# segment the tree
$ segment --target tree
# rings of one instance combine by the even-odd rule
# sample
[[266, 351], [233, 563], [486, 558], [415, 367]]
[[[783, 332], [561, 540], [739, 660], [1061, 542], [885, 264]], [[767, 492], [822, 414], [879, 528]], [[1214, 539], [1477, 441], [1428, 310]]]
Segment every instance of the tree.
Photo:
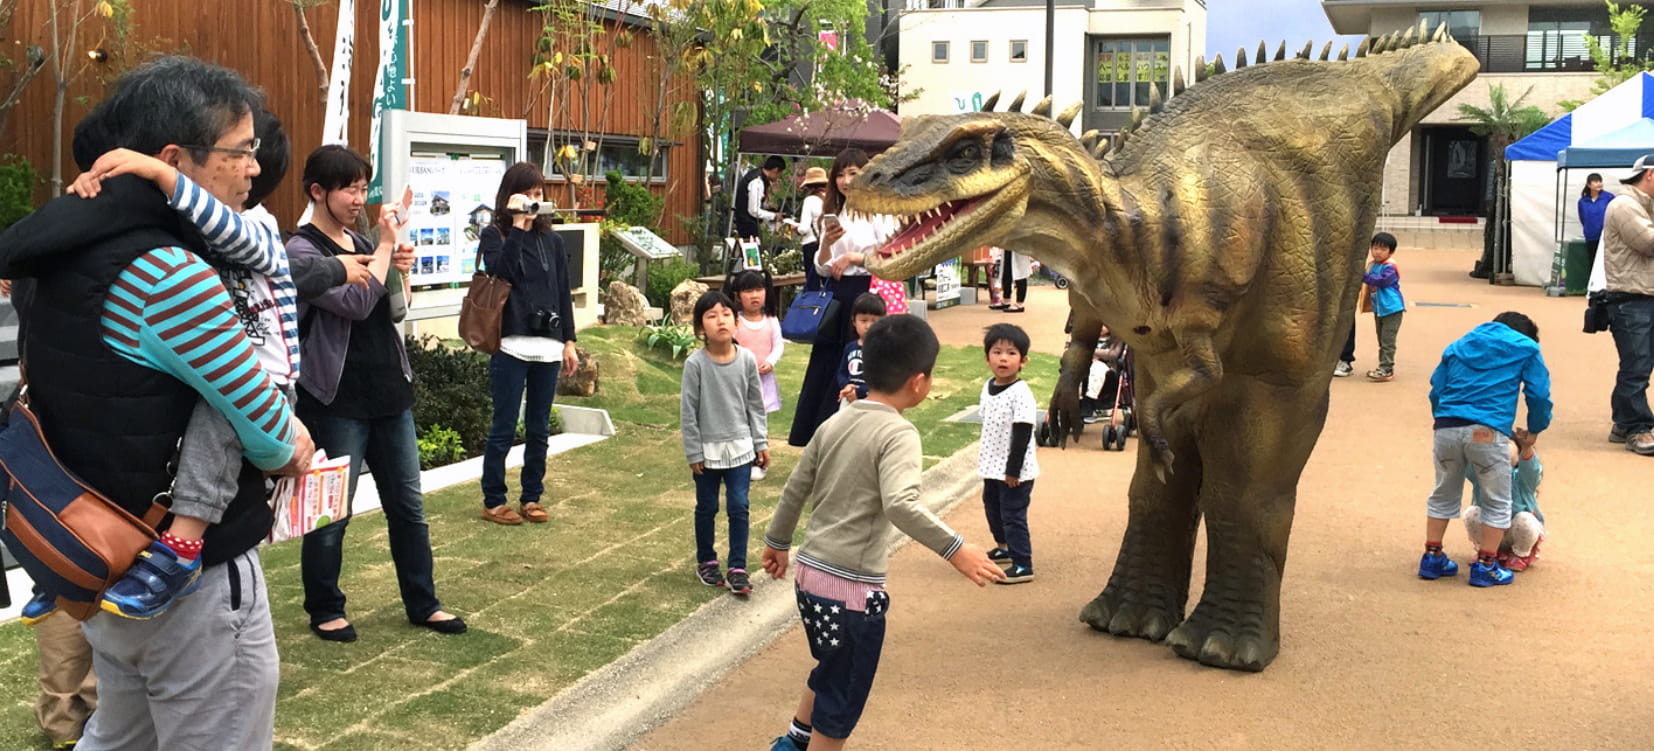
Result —
[[475, 38], [466, 62], [460, 73], [458, 85], [450, 107], [449, 114], [459, 114], [466, 98], [465, 96], [492, 19], [499, 5], [499, 0], [488, 0]]
[[[0, 100], [0, 135], [4, 134], [10, 115], [30, 83], [44, 70], [47, 62], [45, 52], [37, 45], [30, 45], [25, 48], [22, 64], [6, 55], [7, 46], [0, 44], [0, 68], [9, 72], [12, 77], [8, 85], [0, 86], [0, 91], [6, 91], [4, 98]], [[12, 18], [19, 0], [0, 0], [0, 29], [10, 29]], [[0, 41], [4, 41], [4, 36], [0, 36]]]
[[318, 97], [323, 103], [327, 101], [329, 85], [329, 71], [308, 23], [305, 11], [309, 8], [326, 4], [330, 0], [284, 0], [291, 4], [296, 18], [297, 29], [318, 80]]
[[130, 30], [130, 21], [133, 10], [128, 0], [48, 0], [49, 12], [48, 27], [50, 43], [49, 59], [55, 86], [53, 113], [53, 160], [50, 179], [52, 195], [61, 194], [63, 189], [62, 164], [64, 107], [68, 88], [89, 62], [80, 49], [78, 43], [83, 26], [97, 16], [106, 19], [115, 42], [123, 45]]
[[[1637, 5], [1618, 6], [1611, 0], [1605, 0], [1613, 34], [1612, 47], [1606, 51], [1597, 37], [1587, 35], [1584, 39], [1590, 57], [1599, 76], [1591, 87], [1591, 98], [1602, 94], [1648, 68], [1635, 54], [1634, 45], [1647, 9]], [[1563, 111], [1570, 112], [1585, 101], [1566, 100], [1559, 103]]]
[[1506, 149], [1517, 140], [1545, 126], [1551, 117], [1536, 106], [1523, 104], [1532, 87], [1512, 101], [1501, 83], [1488, 89], [1489, 106], [1485, 108], [1460, 103], [1458, 110], [1460, 119], [1471, 123], [1470, 129], [1475, 135], [1488, 137], [1494, 172], [1493, 183], [1495, 187], [1487, 229], [1484, 233], [1484, 253], [1473, 274], [1479, 277], [1481, 271], [1493, 275], [1497, 257], [1501, 257], [1507, 240], [1506, 221], [1506, 208], [1508, 190], [1504, 154]]

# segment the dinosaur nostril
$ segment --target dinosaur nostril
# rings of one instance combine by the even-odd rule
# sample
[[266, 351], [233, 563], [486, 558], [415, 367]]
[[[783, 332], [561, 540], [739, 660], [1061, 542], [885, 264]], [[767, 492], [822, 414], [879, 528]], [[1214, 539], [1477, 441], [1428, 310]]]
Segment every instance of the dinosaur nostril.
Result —
[[885, 176], [883, 175], [882, 171], [872, 171], [864, 174], [864, 176], [868, 182], [875, 183], [883, 181]]

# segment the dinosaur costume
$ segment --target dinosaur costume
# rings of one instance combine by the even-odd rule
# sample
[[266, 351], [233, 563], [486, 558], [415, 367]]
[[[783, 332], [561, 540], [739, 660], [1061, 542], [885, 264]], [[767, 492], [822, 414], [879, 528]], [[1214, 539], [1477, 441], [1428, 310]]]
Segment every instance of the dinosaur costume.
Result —
[[[1350, 325], [1378, 209], [1385, 156], [1412, 127], [1475, 77], [1479, 62], [1441, 28], [1432, 35], [1422, 26], [1363, 42], [1355, 55], [1311, 60], [1310, 46], [1288, 61], [1284, 43], [1270, 64], [1247, 67], [1245, 50], [1227, 74], [1221, 56], [1185, 92], [1180, 71], [1164, 106], [1153, 91], [1149, 115], [1111, 145], [1092, 132], [1078, 140], [1068, 131], [1078, 105], [1051, 119], [1049, 98], [1024, 115], [1019, 96], [1010, 111], [904, 118], [899, 142], [868, 164], [851, 189], [849, 210], [905, 217], [903, 230], [866, 263], [873, 274], [900, 280], [980, 245], [1023, 249], [1069, 278], [1076, 325], [1052, 408], [1077, 429], [1077, 387], [1104, 321], [1136, 351], [1141, 445], [1131, 486], [1128, 525], [1110, 582], [1079, 616], [1096, 630], [1169, 642], [1178, 655], [1213, 666], [1258, 671], [1279, 652], [1279, 594], [1300, 474], [1324, 425], [1334, 364]], [[1204, 514], [1209, 550], [1202, 598], [1185, 619], [1195, 534]]]

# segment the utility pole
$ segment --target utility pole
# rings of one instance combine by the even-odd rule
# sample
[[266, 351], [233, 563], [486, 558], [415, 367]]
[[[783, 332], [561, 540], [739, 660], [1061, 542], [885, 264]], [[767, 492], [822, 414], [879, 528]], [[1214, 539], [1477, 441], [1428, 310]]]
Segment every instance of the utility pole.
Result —
[[1045, 58], [1045, 67], [1044, 92], [1047, 97], [1053, 96], [1054, 48], [1054, 18], [1055, 0], [1046, 0]]

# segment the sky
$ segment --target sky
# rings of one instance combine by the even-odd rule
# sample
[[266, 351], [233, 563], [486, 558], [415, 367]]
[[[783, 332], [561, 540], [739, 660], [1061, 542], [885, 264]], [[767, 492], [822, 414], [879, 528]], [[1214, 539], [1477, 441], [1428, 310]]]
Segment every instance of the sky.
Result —
[[1332, 54], [1336, 55], [1343, 43], [1349, 42], [1352, 49], [1359, 44], [1361, 37], [1336, 37], [1318, 0], [1207, 0], [1207, 46], [1205, 53], [1209, 61], [1221, 52], [1231, 68], [1238, 47], [1246, 47], [1249, 59], [1253, 56], [1260, 40], [1266, 40], [1271, 57], [1282, 40], [1286, 40], [1289, 57], [1302, 49], [1305, 43], [1313, 40], [1315, 56], [1327, 41], [1336, 39]]

